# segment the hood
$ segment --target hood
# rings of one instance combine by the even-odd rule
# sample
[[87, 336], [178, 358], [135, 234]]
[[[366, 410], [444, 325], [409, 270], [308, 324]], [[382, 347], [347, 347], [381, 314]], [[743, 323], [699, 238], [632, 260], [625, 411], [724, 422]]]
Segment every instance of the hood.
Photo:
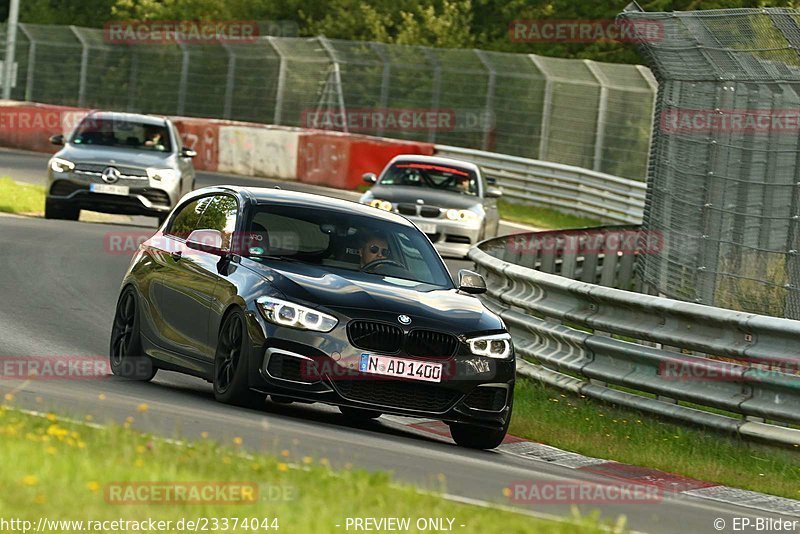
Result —
[[377, 319], [398, 324], [397, 315], [408, 315], [412, 320], [411, 327], [423, 327], [458, 333], [476, 332], [503, 328], [500, 319], [485, 308], [478, 298], [460, 293], [455, 289], [439, 289], [421, 291], [387, 282], [378, 276], [354, 272], [343, 275], [317, 266], [297, 263], [275, 264], [271, 267], [257, 262], [247, 262], [252, 269], [262, 275], [289, 300], [317, 308], [324, 308], [351, 318]]
[[467, 209], [478, 204], [482, 204], [481, 199], [475, 196], [467, 195], [456, 192], [435, 190], [430, 188], [403, 186], [382, 186], [379, 184], [371, 188], [370, 193], [376, 198], [389, 201], [393, 203], [404, 203], [417, 204], [419, 199], [423, 200], [425, 205], [437, 206], [447, 209]]
[[75, 162], [102, 164], [113, 164], [144, 168], [148, 167], [169, 168], [173, 166], [172, 153], [166, 152], [160, 152], [140, 151], [131, 149], [93, 145], [76, 145], [69, 143], [55, 156]]

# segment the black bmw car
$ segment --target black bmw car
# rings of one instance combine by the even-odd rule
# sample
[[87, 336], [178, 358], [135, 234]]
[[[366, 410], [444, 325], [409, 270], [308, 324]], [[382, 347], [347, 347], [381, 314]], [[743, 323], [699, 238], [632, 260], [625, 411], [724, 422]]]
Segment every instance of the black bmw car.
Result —
[[443, 261], [424, 234], [402, 216], [344, 200], [283, 190], [221, 186], [200, 189], [184, 197], [156, 234], [139, 247], [124, 278], [112, 328], [110, 358], [113, 373], [129, 379], [151, 380], [159, 369], [188, 373], [211, 381], [217, 401], [248, 406], [262, 403], [268, 394], [274, 402], [321, 402], [338, 406], [345, 416], [369, 420], [385, 413], [445, 420], [457, 444], [475, 448], [493, 448], [503, 441], [511, 417], [515, 371], [515, 352], [502, 320], [484, 307], [474, 295], [487, 289], [480, 275], [462, 269], [455, 286]]

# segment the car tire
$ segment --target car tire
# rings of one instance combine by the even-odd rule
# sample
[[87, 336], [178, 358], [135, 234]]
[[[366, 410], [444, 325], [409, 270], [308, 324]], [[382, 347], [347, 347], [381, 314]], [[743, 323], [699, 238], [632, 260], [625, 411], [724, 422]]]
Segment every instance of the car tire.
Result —
[[347, 406], [339, 406], [338, 408], [342, 414], [349, 419], [365, 421], [363, 420], [373, 420], [378, 418], [383, 414], [378, 411]]
[[154, 377], [158, 370], [149, 356], [145, 355], [142, 348], [140, 330], [140, 317], [137, 291], [131, 286], [127, 286], [120, 294], [115, 313], [111, 336], [109, 357], [111, 370], [114, 375], [131, 380], [144, 381], [150, 381]]
[[256, 393], [249, 388], [248, 369], [246, 319], [242, 310], [236, 309], [227, 314], [220, 328], [214, 362], [213, 388], [215, 399], [223, 403], [249, 407], [255, 407], [265, 402], [265, 396]]
[[79, 220], [80, 209], [74, 208], [52, 200], [46, 199], [44, 215], [46, 219], [72, 220], [75, 221]]

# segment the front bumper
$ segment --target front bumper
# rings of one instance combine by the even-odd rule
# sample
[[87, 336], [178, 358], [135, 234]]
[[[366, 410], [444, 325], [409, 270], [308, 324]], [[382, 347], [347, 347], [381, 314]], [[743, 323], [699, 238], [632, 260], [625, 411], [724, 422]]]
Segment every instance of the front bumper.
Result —
[[482, 239], [482, 229], [483, 223], [482, 219], [474, 223], [467, 223], [438, 218], [429, 218], [413, 216], [406, 216], [406, 218], [418, 226], [428, 237], [441, 255], [461, 258], [466, 257], [470, 248]]
[[58, 203], [89, 210], [130, 215], [160, 215], [169, 213], [178, 199], [178, 187], [165, 188], [162, 182], [153, 181], [146, 178], [133, 180], [124, 179], [114, 184], [129, 187], [129, 195], [120, 195], [91, 192], [89, 187], [93, 183], [103, 184], [102, 179], [91, 176], [85, 176], [70, 172], [56, 174], [50, 169], [49, 174], [47, 199]]
[[352, 346], [342, 334], [345, 327], [341, 325], [328, 334], [310, 332], [280, 327], [264, 321], [257, 312], [249, 312], [250, 332], [262, 334], [252, 341], [250, 379], [252, 388], [266, 394], [274, 394], [307, 401], [369, 409], [384, 413], [464, 423], [493, 428], [502, 428], [510, 417], [515, 375], [514, 355], [504, 361], [459, 352], [450, 358], [431, 360], [397, 354], [402, 358], [444, 363], [445, 377], [438, 383], [384, 377], [358, 372], [361, 353], [369, 352]]

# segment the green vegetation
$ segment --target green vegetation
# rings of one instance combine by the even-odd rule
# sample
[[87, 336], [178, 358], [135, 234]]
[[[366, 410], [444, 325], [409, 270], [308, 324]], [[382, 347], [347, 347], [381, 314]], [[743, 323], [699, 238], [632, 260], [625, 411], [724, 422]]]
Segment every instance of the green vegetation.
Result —
[[591, 399], [574, 395], [525, 379], [519, 379], [515, 390], [514, 413], [510, 430], [511, 434], [582, 454], [656, 469], [702, 480], [800, 500], [800, 455], [797, 451], [771, 447], [730, 438], [713, 432], [676, 425], [637, 411], [613, 406]]
[[[121, 427], [92, 427], [66, 422], [49, 413], [46, 418], [29, 415], [0, 405], [0, 445], [3, 451], [3, 467], [0, 471], [0, 517], [14, 517], [34, 521], [45, 516], [51, 520], [142, 520], [148, 518], [177, 521], [183, 518], [228, 518], [231, 526], [234, 518], [278, 518], [279, 532], [342, 532], [335, 525], [342, 524], [347, 517], [446, 517], [468, 526], [468, 532], [602, 532], [594, 518], [576, 519], [575, 523], [550, 522], [515, 513], [459, 504], [393, 483], [388, 473], [371, 473], [351, 469], [333, 470], [325, 458], [294, 457], [290, 451], [283, 451], [280, 457], [244, 455], [241, 440], [235, 437], [229, 447], [205, 439], [183, 445], [167, 442]], [[188, 482], [232, 483], [250, 489], [235, 497], [236, 504], [226, 497], [225, 503], [134, 504], [135, 499], [144, 499], [154, 494], [131, 493], [120, 481], [131, 483], [147, 481], [166, 483], [181, 481]], [[61, 526], [46, 531], [76, 531], [80, 529]], [[444, 490], [448, 482], [441, 475], [437, 478]], [[255, 529], [238, 528], [229, 530], [251, 532]], [[129, 498], [128, 504], [119, 505], [120, 498]]]
[[[572, 0], [435, 0], [426, 3], [415, 0], [374, 0], [368, 3], [357, 0], [332, 0], [328, 2], [309, 0], [85, 0], [79, 2], [56, 2], [52, 0], [28, 0], [22, 2], [20, 18], [22, 22], [100, 27], [107, 21], [140, 19], [157, 20], [234, 20], [293, 21], [302, 36], [324, 34], [331, 38], [369, 40], [391, 43], [461, 48], [472, 48], [628, 63], [643, 63], [632, 44], [608, 42], [578, 43], [539, 43], [513, 42], [509, 37], [509, 24], [514, 20], [569, 19], [614, 19], [627, 4], [627, 0], [616, 2], [580, 2]], [[644, 0], [639, 3], [647, 11], [680, 11], [702, 9], [793, 6], [793, 0]], [[0, 11], [0, 21], [7, 17], [7, 3]]]
[[553, 209], [510, 202], [505, 200], [500, 200], [498, 205], [501, 218], [505, 220], [526, 224], [543, 229], [563, 229], [574, 228], [593, 227], [603, 225], [600, 221], [574, 215], [566, 214]]
[[0, 212], [23, 214], [42, 214], [44, 210], [45, 196], [45, 188], [37, 185], [24, 184], [18, 183], [7, 177], [2, 177], [0, 180]]

